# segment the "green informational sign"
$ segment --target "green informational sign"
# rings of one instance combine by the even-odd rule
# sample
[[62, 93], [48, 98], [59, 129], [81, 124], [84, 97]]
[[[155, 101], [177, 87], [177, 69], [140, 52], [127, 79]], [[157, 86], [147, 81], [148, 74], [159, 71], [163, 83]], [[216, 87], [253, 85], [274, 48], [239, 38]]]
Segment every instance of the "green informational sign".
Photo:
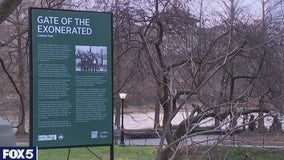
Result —
[[112, 104], [112, 13], [103, 13], [61, 10], [52, 10], [48, 9], [30, 8], [30, 15], [31, 63], [32, 72], [31, 77], [31, 100], [32, 104], [31, 119], [31, 145], [43, 148], [80, 146], [103, 145], [113, 145], [112, 134], [112, 115], [113, 111]]

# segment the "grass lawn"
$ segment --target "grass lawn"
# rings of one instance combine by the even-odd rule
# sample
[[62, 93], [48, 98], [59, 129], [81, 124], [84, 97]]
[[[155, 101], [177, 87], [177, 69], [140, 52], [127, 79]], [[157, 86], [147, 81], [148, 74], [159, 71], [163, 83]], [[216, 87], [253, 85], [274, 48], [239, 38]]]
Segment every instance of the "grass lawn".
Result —
[[[114, 159], [117, 160], [155, 160], [156, 146], [139, 147], [133, 146], [128, 146], [124, 147], [116, 146], [114, 148]], [[68, 154], [68, 149], [64, 148], [65, 149], [40, 149], [39, 152], [38, 159], [41, 160], [67, 160]], [[87, 148], [81, 147], [83, 148], [71, 148], [70, 157], [69, 155], [69, 160], [100, 160], [96, 156], [91, 153]], [[109, 157], [110, 147], [89, 147], [92, 151], [99, 155], [101, 159], [105, 160], [109, 160]]]
[[[284, 150], [276, 149], [252, 148], [240, 147], [229, 147], [219, 146], [208, 152], [201, 157], [200, 157], [204, 152], [208, 151], [208, 146], [204, 146], [200, 147], [200, 146], [193, 149], [189, 149], [189, 154], [191, 159], [194, 159], [199, 158], [203, 160], [283, 160], [284, 158]], [[185, 156], [184, 155], [179, 159], [183, 160], [186, 160]]]
[[[247, 156], [248, 159], [251, 158], [250, 160], [283, 160], [284, 154], [284, 150], [274, 149], [275, 150], [267, 149], [248, 148], [238, 147], [217, 147], [213, 150], [212, 150], [201, 158], [203, 160], [242, 160]], [[139, 147], [135, 146], [128, 146], [124, 147], [116, 146], [114, 148], [114, 160], [155, 160], [155, 155], [157, 150], [157, 146], [146, 146], [148, 147], [143, 146]], [[68, 149], [40, 149], [38, 156], [39, 160], [67, 160], [68, 153]], [[95, 157], [92, 153], [85, 148], [71, 148], [71, 152], [70, 155], [69, 160], [100, 160]], [[90, 149], [100, 156], [101, 159], [105, 160], [109, 160], [109, 147], [90, 147]], [[190, 159], [196, 158], [202, 154], [203, 154], [206, 149], [207, 151], [207, 147], [196, 147], [194, 152], [189, 150]], [[179, 160], [186, 160], [185, 156], [181, 156]]]

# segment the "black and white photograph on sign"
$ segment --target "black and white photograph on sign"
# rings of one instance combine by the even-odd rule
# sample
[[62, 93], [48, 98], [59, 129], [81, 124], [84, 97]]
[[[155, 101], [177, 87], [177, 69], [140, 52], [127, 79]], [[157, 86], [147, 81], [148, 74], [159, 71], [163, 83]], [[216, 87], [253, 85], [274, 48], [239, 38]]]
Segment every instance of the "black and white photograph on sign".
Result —
[[97, 72], [106, 72], [107, 70], [107, 47], [105, 46], [86, 46], [76, 45], [75, 48], [75, 55], [76, 71], [80, 71]]

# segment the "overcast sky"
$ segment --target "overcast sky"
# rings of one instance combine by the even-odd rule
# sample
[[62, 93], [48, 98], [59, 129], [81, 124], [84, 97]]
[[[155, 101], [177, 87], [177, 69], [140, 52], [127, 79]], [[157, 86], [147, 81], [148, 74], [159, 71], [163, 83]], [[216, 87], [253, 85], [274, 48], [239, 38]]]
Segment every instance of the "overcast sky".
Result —
[[[207, 20], [204, 22], [206, 27], [209, 24], [214, 24], [219, 22], [221, 17], [220, 14], [229, 16], [227, 15], [229, 14], [225, 14], [226, 9], [226, 5], [230, 5], [230, 0], [204, 0], [204, 5], [203, 3], [204, 11], [204, 15], [203, 17]], [[262, 14], [260, 13], [262, 12], [261, 5], [261, 0], [235, 0], [236, 5], [238, 3], [237, 8], [241, 8], [240, 15], [237, 16], [245, 21], [251, 21], [249, 20], [260, 18]], [[191, 3], [190, 8], [191, 13], [198, 16], [199, 12], [198, 8], [200, 8], [200, 0], [193, 0], [187, 3]]]

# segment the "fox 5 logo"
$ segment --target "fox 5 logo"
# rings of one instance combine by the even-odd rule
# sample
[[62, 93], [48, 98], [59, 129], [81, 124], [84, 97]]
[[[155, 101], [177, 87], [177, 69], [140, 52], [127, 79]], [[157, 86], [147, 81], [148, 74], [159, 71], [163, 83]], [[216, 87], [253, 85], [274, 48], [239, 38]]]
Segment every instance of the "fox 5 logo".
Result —
[[0, 158], [2, 160], [37, 160], [37, 148], [35, 147], [1, 147]]

